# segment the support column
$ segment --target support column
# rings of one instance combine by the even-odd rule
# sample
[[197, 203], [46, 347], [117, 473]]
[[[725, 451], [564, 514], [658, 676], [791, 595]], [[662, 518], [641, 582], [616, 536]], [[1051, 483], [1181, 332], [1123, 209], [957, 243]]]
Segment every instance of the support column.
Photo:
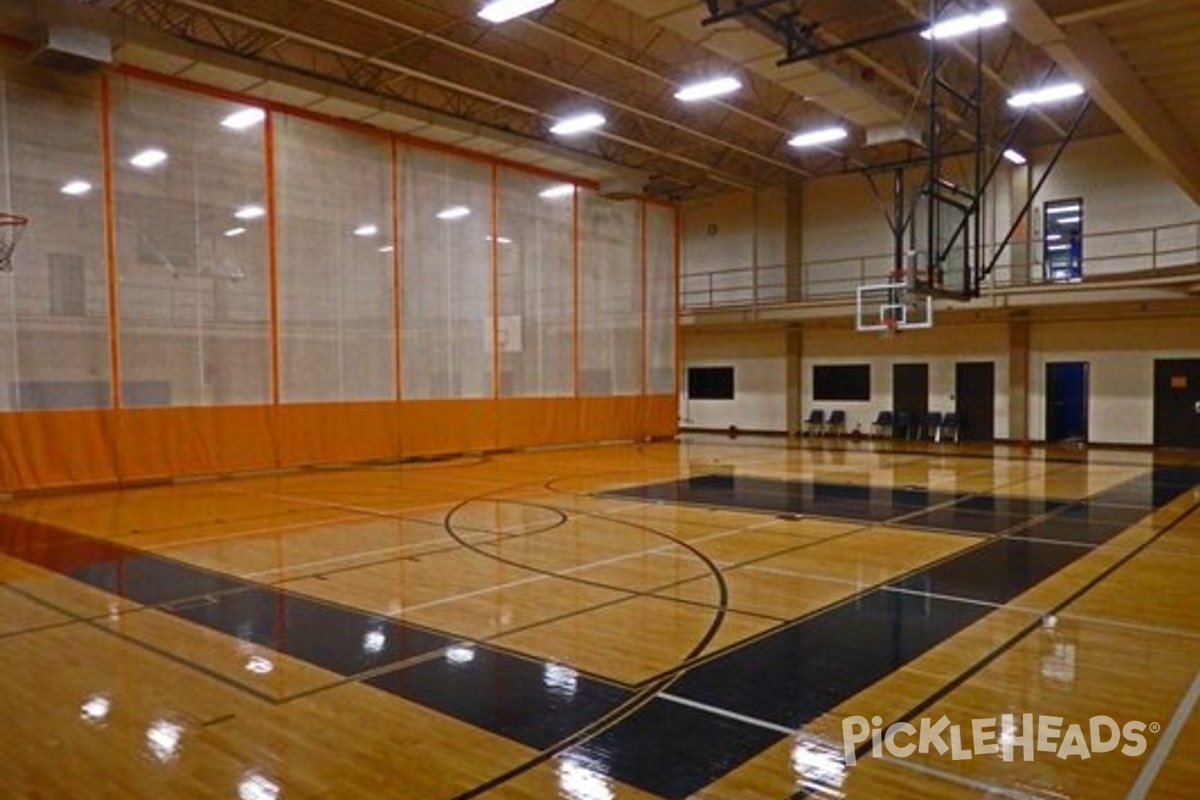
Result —
[[789, 434], [802, 432], [802, 404], [805, 388], [802, 364], [803, 352], [803, 328], [795, 327], [787, 331], [786, 403], [787, 427]]
[[[1027, 285], [1034, 279], [1033, 270], [1033, 227], [1030, 223], [1033, 215], [1026, 215], [1017, 224], [1014, 243], [1010, 248], [1010, 280], [1013, 285]], [[1022, 168], [1011, 170], [1009, 213], [1010, 217], [1030, 199], [1032, 160]]]
[[785, 208], [785, 252], [786, 274], [786, 299], [790, 302], [798, 302], [804, 300], [803, 255], [803, 191], [801, 185], [797, 184], [786, 189]]
[[1030, 324], [1026, 315], [1014, 315], [1009, 321], [1009, 383], [1008, 387], [1009, 407], [1009, 427], [1008, 438], [1012, 441], [1024, 446], [1029, 446], [1030, 351]]

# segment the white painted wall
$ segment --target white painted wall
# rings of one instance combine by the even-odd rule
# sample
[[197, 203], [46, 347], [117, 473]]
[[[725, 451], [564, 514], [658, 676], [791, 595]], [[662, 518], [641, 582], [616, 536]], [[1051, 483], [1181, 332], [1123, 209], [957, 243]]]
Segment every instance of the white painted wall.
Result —
[[[890, 340], [875, 334], [858, 333], [848, 329], [826, 329], [806, 331], [803, 337], [802, 378], [802, 416], [806, 418], [813, 407], [828, 411], [836, 407], [847, 412], [847, 430], [853, 431], [857, 424], [863, 432], [870, 432], [870, 424], [881, 410], [893, 410], [892, 366], [898, 363], [927, 363], [929, 367], [929, 410], [949, 412], [955, 408], [955, 364], [962, 362], [992, 362], [995, 367], [995, 430], [998, 438], [1007, 438], [1009, 429], [1009, 408], [1008, 391], [1009, 375], [1008, 334], [1006, 325], [993, 323], [974, 325], [941, 325], [928, 330], [907, 331]], [[871, 368], [871, 400], [867, 402], [849, 402], [813, 401], [811, 371], [815, 365], [857, 364], [868, 363]]]
[[682, 383], [679, 406], [682, 425], [686, 427], [723, 429], [735, 424], [739, 429], [778, 432], [787, 432], [787, 344], [785, 332], [779, 329], [744, 332], [689, 330], [682, 342], [682, 357], [685, 374], [688, 367], [732, 366], [734, 370], [735, 400], [690, 400], [686, 395], [686, 378]]
[[683, 207], [682, 278], [683, 303], [690, 306], [692, 297], [703, 299], [710, 290], [714, 305], [752, 302], [753, 272], [757, 272], [760, 289], [759, 302], [782, 299], [783, 291], [787, 217], [786, 193], [775, 191], [737, 192], [706, 199]]
[[1091, 322], [1043, 323], [1031, 327], [1030, 390], [1030, 434], [1035, 439], [1044, 439], [1046, 427], [1046, 364], [1053, 362], [1085, 362], [1089, 364], [1089, 442], [1145, 445], [1153, 442], [1154, 360], [1166, 358], [1200, 358], [1200, 326], [1185, 319], [1168, 320], [1148, 318], [1143, 320]]
[[[1070, 144], [1035, 200], [1033, 227], [1035, 237], [1041, 233], [1041, 207], [1048, 201], [1080, 197], [1084, 200], [1084, 276], [1148, 269], [1153, 265], [1144, 258], [1128, 258], [1130, 254], [1183, 248], [1180, 252], [1159, 257], [1157, 267], [1192, 264], [1200, 260], [1200, 228], [1193, 224], [1200, 216], [1200, 208], [1124, 136], [1117, 135], [1079, 141]], [[1035, 183], [1044, 169], [1044, 162], [1034, 165], [1033, 176]], [[1035, 248], [1035, 258], [1040, 265], [1040, 248]], [[1120, 231], [1120, 236], [1104, 235]]]
[[[1159, 260], [1157, 267], [1200, 261], [1200, 225], [1200, 208], [1122, 134], [1071, 142], [1035, 199], [1028, 232], [1021, 232], [1013, 245], [1020, 250], [1001, 255], [996, 279], [1007, 283], [1010, 257], [1020, 266], [1026, 263], [1021, 243], [1029, 235], [1039, 237], [1041, 206], [1048, 200], [1082, 196], [1085, 206], [1085, 276], [1150, 268], [1148, 257], [1128, 258], [1128, 254], [1182, 248], [1183, 252]], [[811, 180], [802, 185], [802, 258], [807, 296], [850, 293], [857, 284], [882, 277], [891, 268], [893, 244], [883, 207], [891, 203], [891, 187], [886, 175], [876, 179], [881, 196], [876, 197], [866, 177], [859, 173]], [[695, 275], [756, 266], [764, 268], [784, 262], [786, 251], [786, 195], [781, 192], [739, 192], [706, 199], [684, 206], [683, 267], [685, 288], [708, 284]], [[987, 203], [986, 237], [992, 245], [1005, 235], [1025, 199], [1023, 169], [1002, 164]], [[1050, 147], [1031, 154], [1030, 186], [1041, 176], [1053, 152]], [[1034, 278], [1040, 275], [1040, 247], [1034, 246]], [[961, 162], [946, 166], [948, 176], [964, 173]], [[1144, 233], [1118, 236], [1105, 235], [1139, 229]], [[735, 302], [736, 294], [725, 294], [726, 302]], [[747, 275], [739, 276], [744, 287]]]

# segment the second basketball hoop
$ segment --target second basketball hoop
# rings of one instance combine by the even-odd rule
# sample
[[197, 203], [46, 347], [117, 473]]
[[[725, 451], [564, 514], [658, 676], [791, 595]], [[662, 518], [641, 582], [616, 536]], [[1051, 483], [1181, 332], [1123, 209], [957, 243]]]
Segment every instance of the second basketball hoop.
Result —
[[889, 338], [905, 330], [933, 327], [933, 302], [930, 296], [913, 292], [911, 271], [899, 269], [888, 273], [886, 282], [861, 285], [856, 288], [856, 329], [861, 332], [878, 332]]

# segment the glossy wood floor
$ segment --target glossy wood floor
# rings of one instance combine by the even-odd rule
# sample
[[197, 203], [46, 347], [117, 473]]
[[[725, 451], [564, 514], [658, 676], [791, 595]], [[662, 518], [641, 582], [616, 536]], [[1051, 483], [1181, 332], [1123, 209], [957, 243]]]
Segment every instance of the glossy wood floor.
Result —
[[[577, 799], [999, 798], [1109, 800], [1200, 797], [1200, 470], [1200, 457], [1094, 450], [1051, 453], [947, 445], [896, 453], [869, 442], [810, 443], [694, 436], [684, 442], [580, 448], [409, 464], [306, 471], [115, 491], [19, 498], [0, 506], [1, 798], [447, 799]], [[1145, 724], [1145, 753], [1023, 754], [872, 756], [867, 742], [846, 766], [842, 724], [859, 716], [883, 725], [946, 718], [970, 735], [972, 720], [1061, 717], [1062, 731], [1100, 716]], [[1003, 741], [1028, 732], [1019, 726], [994, 732]]]

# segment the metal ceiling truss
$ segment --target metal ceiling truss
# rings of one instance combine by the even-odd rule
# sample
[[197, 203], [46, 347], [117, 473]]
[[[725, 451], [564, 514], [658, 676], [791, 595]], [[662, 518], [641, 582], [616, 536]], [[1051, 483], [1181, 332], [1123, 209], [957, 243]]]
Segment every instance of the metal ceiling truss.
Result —
[[[642, 128], [637, 138], [621, 134], [618, 125], [576, 144], [623, 166], [657, 173], [692, 172], [679, 186], [713, 180], [735, 189], [805, 177], [810, 174], [792, 162], [766, 155], [781, 136], [777, 125], [763, 126], [766, 137], [747, 137], [744, 132], [722, 131], [722, 139], [690, 125], [587, 88], [582, 74], [573, 83], [503, 59], [429, 31], [419, 30], [343, 0], [321, 0], [352, 16], [358, 16], [392, 39], [368, 54], [333, 40], [330, 31], [318, 37], [200, 0], [124, 0], [122, 12], [171, 32], [175, 36], [261, 61], [459, 119], [561, 146], [547, 134], [546, 89], [559, 95], [564, 103], [582, 95], [621, 112], [626, 124]], [[420, 59], [394, 60], [396, 52], [419, 40], [432, 48]], [[678, 137], [689, 139], [698, 158], [680, 155]], [[598, 143], [605, 139], [620, 146], [599, 150]]]

